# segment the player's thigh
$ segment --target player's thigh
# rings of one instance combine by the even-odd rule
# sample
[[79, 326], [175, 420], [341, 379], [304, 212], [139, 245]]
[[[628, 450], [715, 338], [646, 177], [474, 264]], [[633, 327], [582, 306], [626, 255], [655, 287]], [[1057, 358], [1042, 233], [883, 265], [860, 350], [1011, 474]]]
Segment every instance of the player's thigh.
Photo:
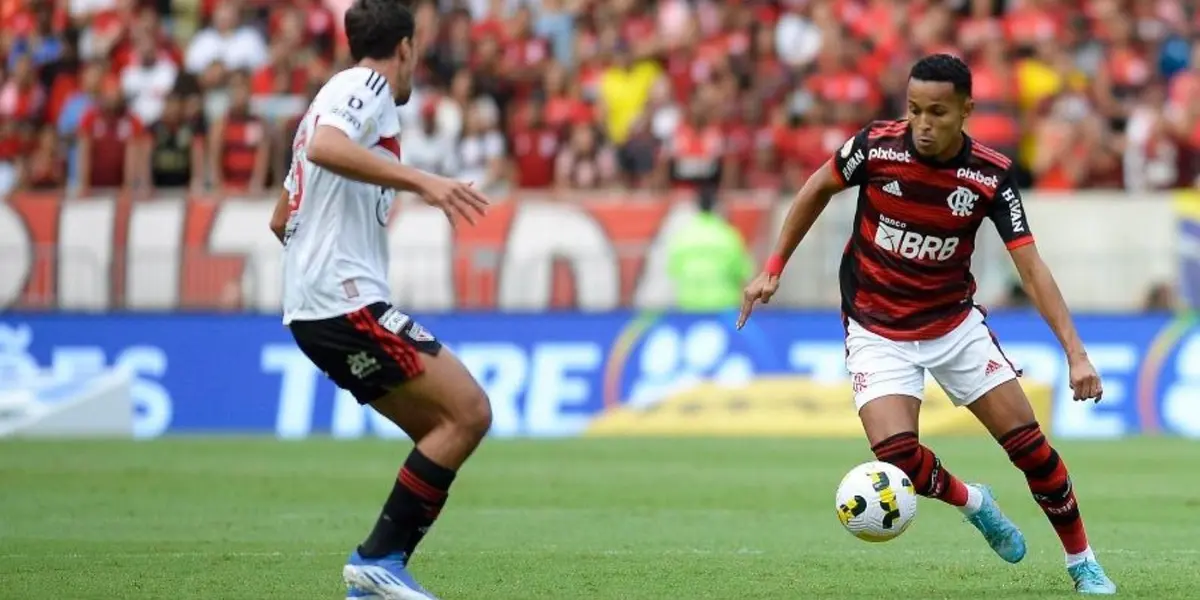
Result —
[[381, 383], [384, 394], [368, 402], [374, 409], [395, 422], [416, 439], [436, 427], [449, 425], [461, 430], [466, 434], [482, 437], [491, 425], [491, 407], [485, 393], [462, 362], [439, 342], [432, 332], [395, 307], [384, 307], [371, 310], [376, 322], [371, 324], [378, 343], [393, 357], [396, 369], [388, 380]]
[[871, 447], [898, 434], [909, 432], [917, 433], [919, 429], [919, 414], [922, 400], [909, 395], [891, 394], [869, 400], [859, 411], [859, 416], [869, 443]]
[[985, 427], [994, 438], [998, 439], [1017, 428], [1036, 422], [1036, 415], [1024, 391], [1016, 379], [1011, 379], [991, 389], [967, 407]]
[[973, 311], [961, 325], [943, 337], [922, 344], [922, 362], [956, 406], [971, 406], [991, 391], [1017, 378], [1019, 374], [1000, 346], [998, 341], [984, 320], [981, 312]]
[[369, 405], [394, 422], [413, 438], [418, 440], [434, 428], [448, 422], [469, 429], [485, 429], [490, 426], [491, 412], [486, 396], [467, 370], [431, 333], [405, 313], [384, 303], [377, 303], [341, 317], [311, 322], [293, 322], [291, 329], [299, 347], [335, 384], [351, 393], [361, 405]]
[[910, 344], [892, 341], [867, 331], [852, 321], [847, 329], [846, 345], [847, 353], [846, 362], [853, 388], [855, 404], [868, 439], [872, 445], [896, 434], [918, 430], [920, 405], [924, 396], [924, 384], [925, 370], [915, 362], [911, 352]]
[[440, 426], [449, 425], [461, 430], [465, 435], [482, 438], [491, 426], [492, 416], [490, 403], [484, 391], [461, 361], [450, 351], [444, 347], [435, 352], [421, 355], [422, 369], [420, 373], [392, 387], [386, 395], [370, 404], [373, 408], [396, 423], [416, 439]]

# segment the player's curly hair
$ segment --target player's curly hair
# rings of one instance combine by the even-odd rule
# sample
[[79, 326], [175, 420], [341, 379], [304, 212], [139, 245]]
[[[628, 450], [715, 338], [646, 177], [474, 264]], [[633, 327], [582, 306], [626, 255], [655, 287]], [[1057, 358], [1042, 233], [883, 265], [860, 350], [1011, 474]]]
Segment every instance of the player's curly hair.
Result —
[[365, 58], [386, 59], [396, 54], [397, 48], [404, 39], [412, 39], [415, 33], [415, 21], [407, 2], [399, 0], [355, 0], [344, 14], [344, 26], [352, 59], [356, 62]]
[[968, 66], [960, 59], [952, 55], [941, 53], [926, 56], [915, 63], [910, 72], [910, 79], [923, 81], [951, 83], [956, 93], [970, 98], [972, 91], [972, 75]]

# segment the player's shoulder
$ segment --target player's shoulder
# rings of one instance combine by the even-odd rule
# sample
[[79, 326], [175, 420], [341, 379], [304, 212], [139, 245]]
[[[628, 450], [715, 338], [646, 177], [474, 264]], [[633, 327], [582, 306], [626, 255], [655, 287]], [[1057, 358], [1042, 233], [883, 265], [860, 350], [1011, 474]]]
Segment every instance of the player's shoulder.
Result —
[[874, 142], [892, 139], [902, 139], [907, 129], [908, 124], [906, 120], [875, 120], [868, 124], [862, 131], [868, 141]]
[[971, 138], [971, 155], [968, 160], [968, 166], [1002, 175], [1007, 174], [1013, 164], [1012, 159], [1000, 151]]
[[331, 77], [322, 88], [322, 92], [333, 93], [337, 95], [356, 94], [364, 100], [368, 100], [383, 97], [386, 93], [388, 84], [386, 79], [376, 71], [365, 67], [356, 66], [342, 70]]

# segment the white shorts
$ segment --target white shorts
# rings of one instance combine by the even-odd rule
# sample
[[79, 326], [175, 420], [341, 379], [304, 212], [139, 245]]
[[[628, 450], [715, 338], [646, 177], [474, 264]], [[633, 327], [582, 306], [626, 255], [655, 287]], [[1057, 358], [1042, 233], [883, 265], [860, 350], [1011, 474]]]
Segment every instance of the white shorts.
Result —
[[923, 400], [927, 370], [957, 406], [966, 406], [996, 387], [1019, 376], [1016, 369], [1003, 353], [979, 309], [972, 309], [965, 321], [943, 337], [921, 341], [893, 341], [867, 330], [852, 319], [848, 321], [846, 341], [847, 355], [846, 362], [854, 390], [856, 409], [877, 398], [888, 395], [905, 395]]

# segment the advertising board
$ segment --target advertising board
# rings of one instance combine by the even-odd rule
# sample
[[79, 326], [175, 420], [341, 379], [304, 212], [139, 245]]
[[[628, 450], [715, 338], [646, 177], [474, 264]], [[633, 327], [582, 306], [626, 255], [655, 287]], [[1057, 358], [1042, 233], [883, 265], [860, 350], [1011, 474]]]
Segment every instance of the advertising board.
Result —
[[[463, 313], [417, 317], [462, 358], [489, 393], [494, 408], [494, 437], [532, 437], [592, 435], [775, 435], [858, 436], [844, 361], [841, 323], [837, 313], [763, 310], [741, 332], [733, 329], [734, 314], [704, 316], [633, 312]], [[113, 368], [131, 373], [136, 436], [146, 438], [179, 433], [255, 433], [294, 439], [323, 434], [336, 437], [403, 436], [394, 426], [357, 406], [307, 361], [277, 317], [245, 314], [76, 315], [62, 314], [18, 315], [0, 315], [0, 375], [39, 371], [65, 379]], [[1142, 433], [1200, 436], [1200, 328], [1195, 321], [1165, 316], [1080, 316], [1076, 319], [1092, 360], [1104, 379], [1105, 397], [1100, 404], [1072, 402], [1065, 359], [1051, 332], [1035, 313], [993, 313], [988, 319], [1009, 357], [1025, 371], [1026, 388], [1057, 436], [1111, 438]], [[965, 410], [952, 410], [933, 387], [925, 408], [930, 434], [977, 432]]]

